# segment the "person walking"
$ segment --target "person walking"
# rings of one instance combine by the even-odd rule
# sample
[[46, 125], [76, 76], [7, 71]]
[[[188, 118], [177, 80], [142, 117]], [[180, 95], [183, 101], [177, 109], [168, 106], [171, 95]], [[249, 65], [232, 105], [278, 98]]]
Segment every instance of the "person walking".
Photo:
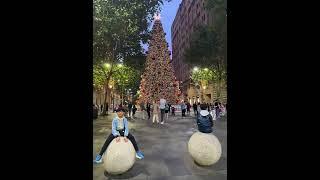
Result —
[[128, 107], [128, 117], [131, 117], [132, 113], [131, 115], [132, 111], [132, 104], [133, 103], [129, 102]]
[[101, 103], [100, 107], [100, 111], [101, 109], [100, 114], [104, 113], [103, 112], [103, 105]]
[[193, 105], [194, 115], [197, 116], [197, 105], [194, 101]]
[[140, 106], [141, 111], [142, 115], [142, 119], [145, 119], [145, 107], [144, 103], [141, 103]]
[[181, 103], [182, 117], [183, 117], [187, 116], [185, 115], [186, 109], [186, 105], [184, 101]]
[[148, 101], [146, 109], [148, 116], [148, 121], [150, 118], [151, 105]]
[[153, 110], [153, 118], [152, 122], [153, 124], [156, 120], [158, 124], [159, 122], [159, 106], [157, 102], [155, 101], [154, 100], [152, 108]]
[[165, 106], [165, 112], [166, 120], [168, 120], [169, 110], [169, 105], [167, 103]]
[[98, 117], [98, 111], [99, 111], [97, 106], [94, 104], [93, 105], [93, 119], [97, 119]]
[[201, 110], [200, 105], [200, 103], [198, 103], [197, 108], [197, 116], [198, 116]]
[[219, 103], [217, 102], [215, 102], [215, 108], [216, 116], [216, 120], [219, 120], [220, 118], [220, 113], [221, 111], [219, 107]]
[[135, 104], [136, 103], [133, 103], [132, 110], [132, 118], [133, 120], [135, 118], [135, 114], [137, 110], [137, 108]]
[[175, 116], [175, 107], [173, 105], [171, 108], [172, 116]]
[[160, 100], [160, 106], [161, 120], [161, 124], [164, 124], [164, 120], [165, 108], [166, 100], [162, 98]]
[[187, 113], [190, 117], [190, 110], [191, 106], [189, 102], [186, 104], [187, 108]]

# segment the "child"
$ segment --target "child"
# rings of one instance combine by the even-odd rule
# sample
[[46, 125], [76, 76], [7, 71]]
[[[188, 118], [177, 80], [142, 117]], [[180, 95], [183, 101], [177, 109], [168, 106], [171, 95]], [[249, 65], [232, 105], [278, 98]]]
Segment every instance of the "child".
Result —
[[153, 123], [154, 123], [156, 119], [157, 123], [159, 123], [159, 115], [158, 117], [160, 106], [159, 108], [159, 104], [154, 101], [153, 104]]
[[212, 117], [207, 110], [207, 108], [206, 104], [201, 104], [201, 110], [197, 119], [198, 130], [203, 133], [210, 133], [212, 132], [213, 122]]
[[124, 136], [124, 141], [128, 143], [128, 139], [131, 141], [136, 151], [136, 157], [143, 160], [144, 156], [141, 151], [139, 151], [137, 144], [134, 137], [129, 133], [128, 122], [128, 121], [124, 116], [124, 109], [120, 108], [118, 108], [117, 111], [117, 117], [114, 118], [112, 122], [112, 132], [106, 140], [99, 154], [97, 155], [95, 160], [93, 161], [96, 163], [101, 163], [102, 161], [102, 156], [103, 154], [106, 150], [108, 146], [112, 141], [115, 137], [116, 138], [116, 142], [120, 142], [120, 136]]
[[175, 116], [175, 107], [173, 106], [171, 107], [172, 115]]

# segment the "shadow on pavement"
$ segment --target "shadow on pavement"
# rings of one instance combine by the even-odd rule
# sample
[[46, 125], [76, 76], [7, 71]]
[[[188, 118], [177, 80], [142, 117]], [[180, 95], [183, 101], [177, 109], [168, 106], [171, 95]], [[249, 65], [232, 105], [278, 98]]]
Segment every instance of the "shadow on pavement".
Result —
[[106, 178], [107, 176], [108, 180], [117, 179], [126, 179], [133, 178], [141, 174], [150, 175], [146, 170], [144, 165], [142, 164], [134, 164], [134, 166], [133, 167], [123, 174], [117, 175], [113, 175], [109, 174], [105, 171], [104, 170], [104, 174]]

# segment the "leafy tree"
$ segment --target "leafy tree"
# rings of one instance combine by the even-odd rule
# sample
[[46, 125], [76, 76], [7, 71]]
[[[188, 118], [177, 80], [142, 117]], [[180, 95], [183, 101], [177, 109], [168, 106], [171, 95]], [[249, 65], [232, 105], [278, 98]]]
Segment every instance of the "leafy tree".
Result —
[[206, 7], [210, 15], [213, 19], [209, 26], [200, 26], [193, 34], [191, 39], [190, 48], [186, 50], [185, 55], [187, 63], [193, 65], [200, 66], [204, 68], [208, 68], [208, 71], [201, 70], [192, 73], [191, 79], [197, 82], [205, 80], [206, 81], [211, 81], [217, 84], [216, 88], [219, 99], [221, 92], [222, 83], [226, 83], [227, 79], [226, 73], [227, 67], [227, 0], [206, 0]]
[[[93, 76], [94, 82], [94, 86], [96, 90], [103, 90], [104, 88], [108, 88], [108, 86], [111, 85], [111, 81], [113, 86], [113, 87], [118, 89], [121, 94], [123, 94], [125, 89], [127, 89], [131, 88], [133, 93], [137, 93], [136, 92], [139, 86], [140, 77], [141, 73], [135, 69], [129, 66], [119, 64], [115, 66], [111, 69], [111, 65], [109, 63], [108, 65], [100, 66], [94, 66]], [[111, 76], [110, 81], [106, 82], [107, 76], [107, 75], [111, 70], [113, 73], [112, 78]], [[106, 95], [105, 97], [105, 102], [106, 100]]]
[[[119, 91], [122, 95], [125, 93], [125, 89], [131, 89], [133, 94], [135, 94], [139, 85], [140, 77], [141, 73], [133, 68], [129, 66], [122, 66], [117, 73], [116, 72], [112, 78]], [[123, 100], [123, 95], [122, 98]]]
[[[218, 81], [219, 76], [217, 70], [215, 69], [203, 68], [205, 69], [201, 69], [192, 72], [191, 77], [192, 81], [199, 84], [199, 83], [204, 81], [206, 82], [210, 82], [214, 83]], [[225, 70], [222, 74], [223, 78], [221, 79], [226, 79], [226, 74]]]
[[214, 78], [212, 78], [217, 85], [217, 92], [219, 97], [221, 93], [221, 87], [223, 82], [226, 82], [226, 71], [227, 65], [226, 56], [226, 43], [224, 38], [221, 33], [218, 32], [212, 27], [205, 26], [207, 27], [201, 27], [193, 34], [190, 45], [190, 48], [186, 50], [185, 56], [186, 58], [186, 62], [192, 65], [195, 65], [211, 69], [213, 72]]
[[[141, 42], [146, 43], [149, 37], [149, 32], [148, 27], [155, 12], [159, 10], [160, 5], [164, 0], [132, 0], [128, 1], [120, 0], [93, 0], [93, 62], [94, 84], [95, 88], [101, 88], [103, 85], [106, 89], [113, 75], [117, 71], [116, 64], [124, 62], [129, 64], [138, 59], [141, 60], [142, 52]], [[110, 65], [108, 70], [103, 67], [105, 63], [111, 64]], [[104, 97], [108, 97], [106, 93]], [[105, 114], [106, 110], [102, 113]]]

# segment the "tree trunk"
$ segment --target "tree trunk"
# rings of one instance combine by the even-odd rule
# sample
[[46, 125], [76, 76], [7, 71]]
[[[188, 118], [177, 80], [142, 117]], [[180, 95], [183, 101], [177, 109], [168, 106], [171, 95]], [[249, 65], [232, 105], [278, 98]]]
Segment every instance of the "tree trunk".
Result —
[[107, 105], [107, 100], [108, 90], [108, 86], [110, 79], [111, 73], [109, 73], [109, 75], [106, 81], [105, 88], [105, 95], [104, 99], [103, 110], [102, 114], [103, 116], [107, 115], [107, 110], [108, 112]]
[[104, 99], [103, 110], [102, 114], [103, 116], [107, 115], [107, 107], [106, 109], [107, 103], [107, 97], [108, 93], [107, 90], [108, 86], [106, 84], [105, 89], [105, 95]]

